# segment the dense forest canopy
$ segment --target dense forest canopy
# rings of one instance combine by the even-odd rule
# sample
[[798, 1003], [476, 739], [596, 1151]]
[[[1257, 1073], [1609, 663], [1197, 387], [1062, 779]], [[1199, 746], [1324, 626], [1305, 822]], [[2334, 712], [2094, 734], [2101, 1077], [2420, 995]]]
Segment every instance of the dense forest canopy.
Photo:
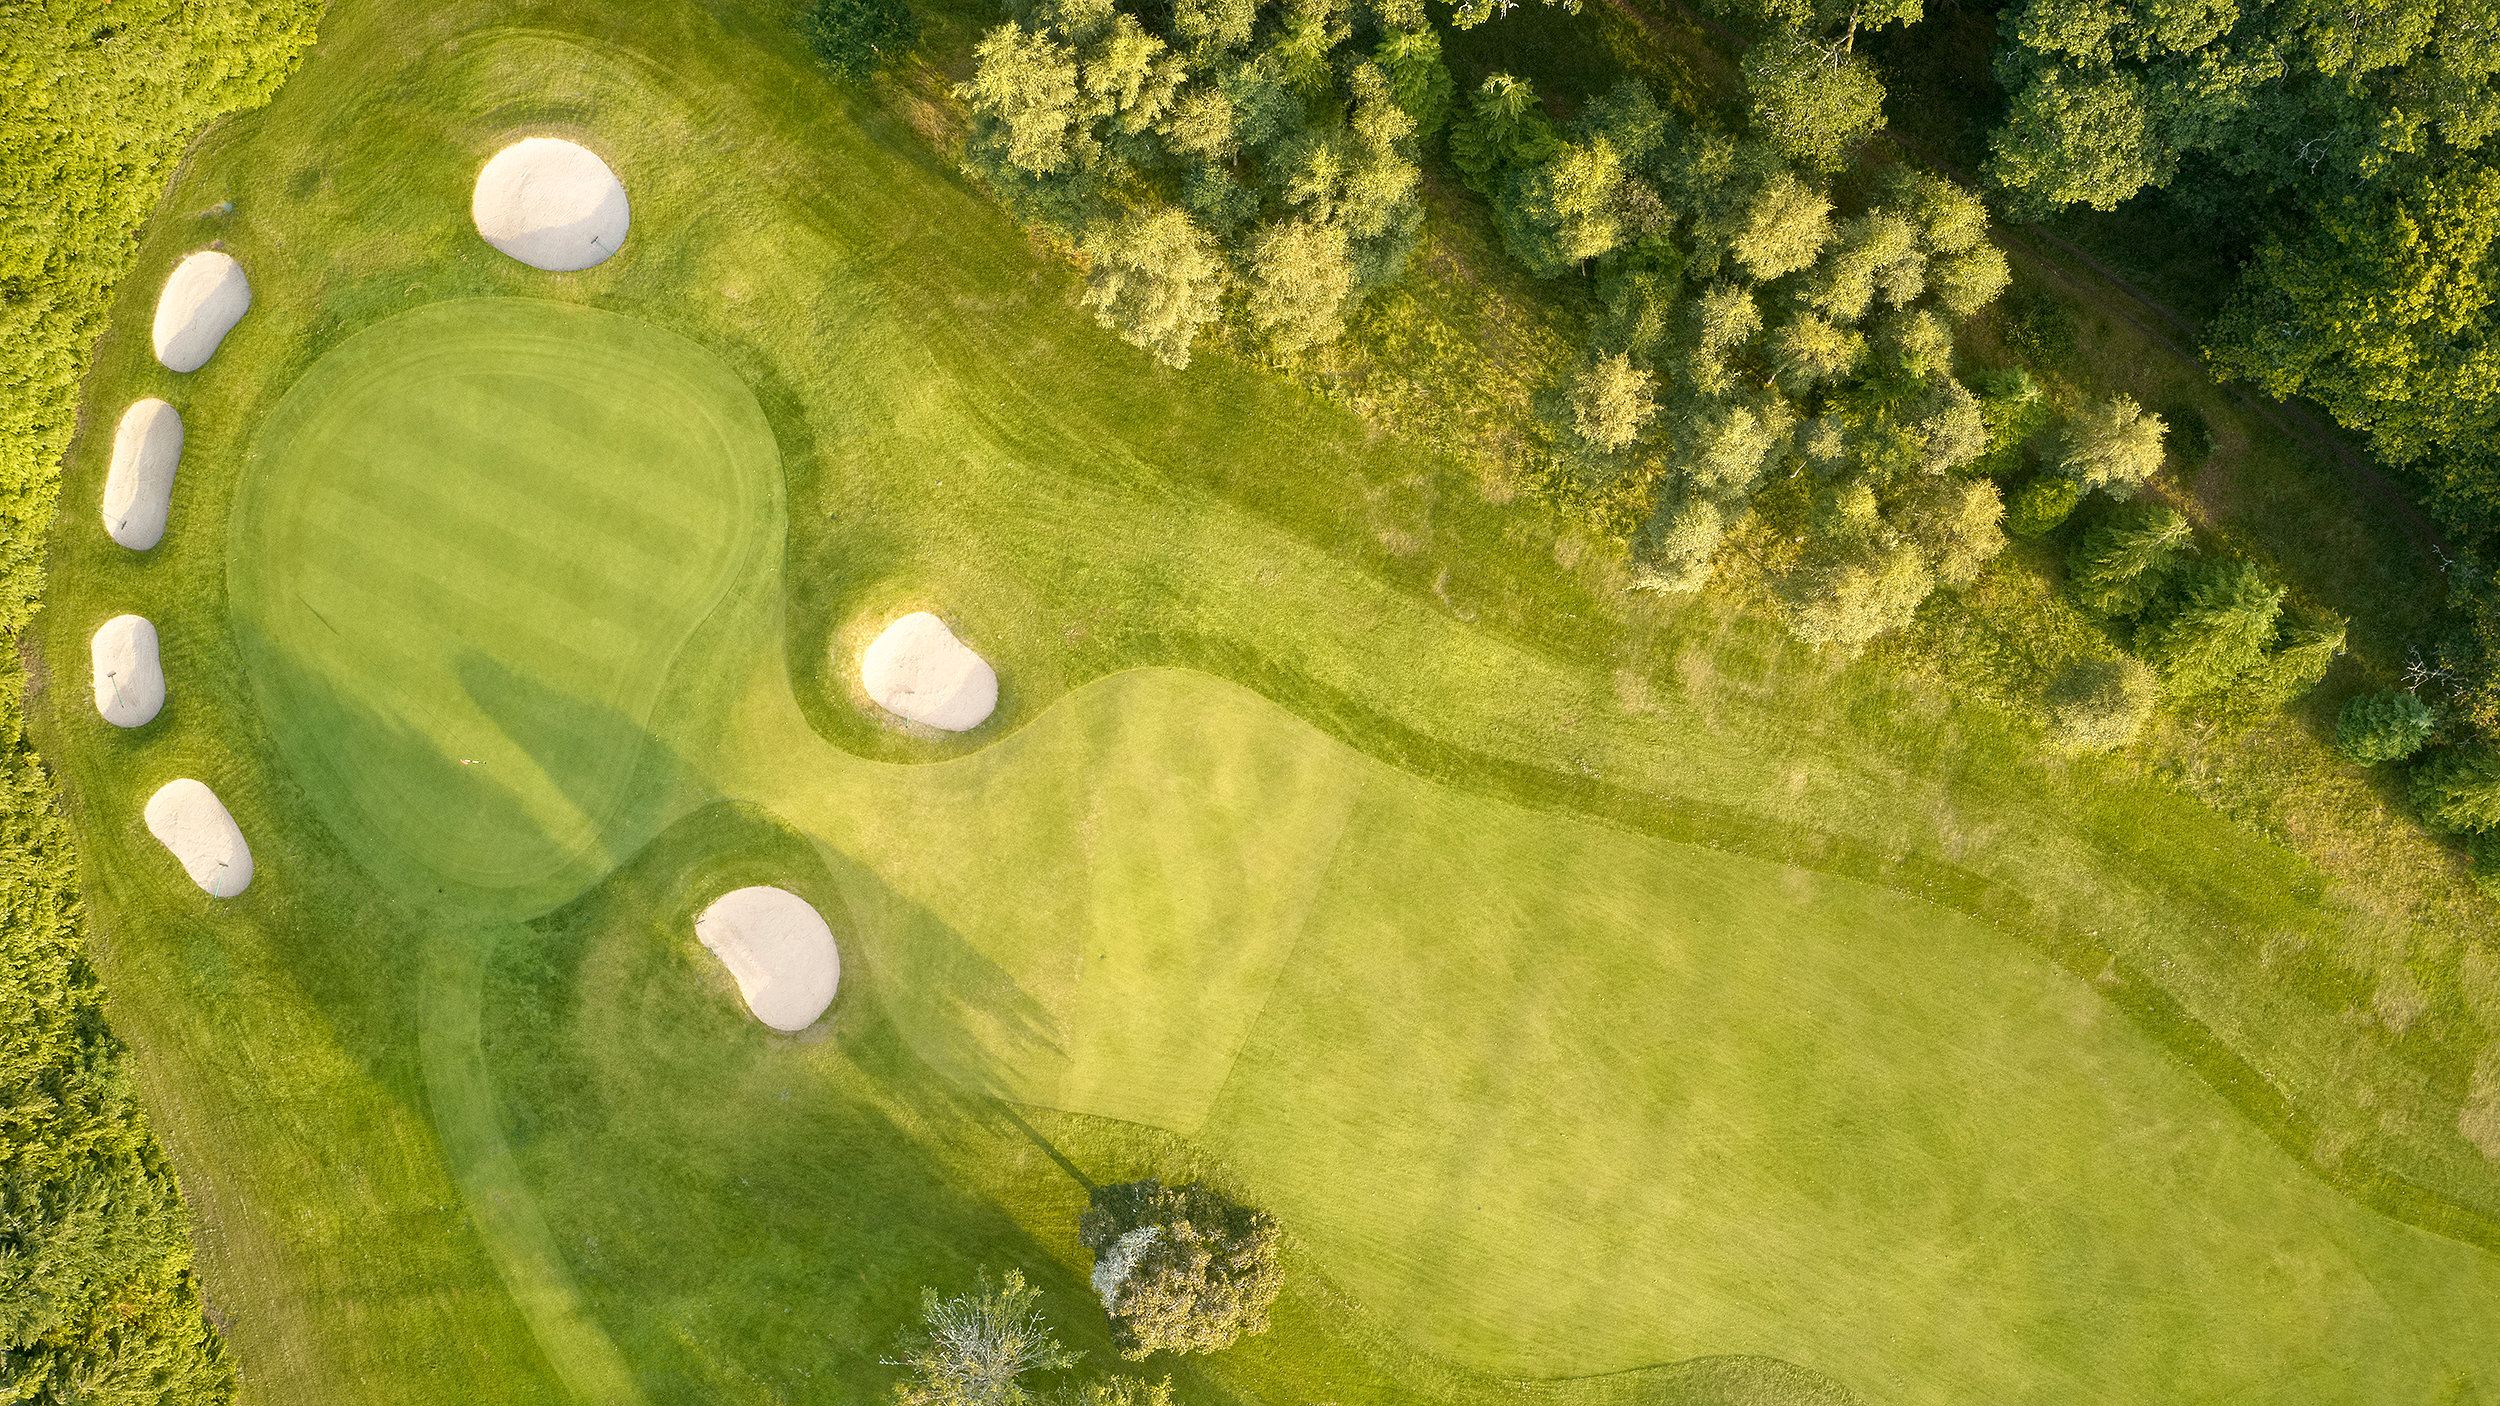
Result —
[[[101, 991], [84, 960], [76, 861], [51, 783], [25, 736], [23, 681], [14, 664], [0, 696], [0, 1011], [0, 1220], [0, 1400], [188, 1404], [232, 1399], [234, 1377], [189, 1276], [188, 1218], [169, 1168], [142, 1115], [122, 1049], [104, 1024]], [[57, 499], [58, 469], [75, 425], [76, 393], [117, 284], [130, 271], [136, 228], [160, 198], [174, 160], [209, 121], [266, 100], [310, 41], [319, 6], [299, 0], [60, 0], [0, 9], [0, 629], [14, 641], [26, 627], [42, 589], [42, 549]]]

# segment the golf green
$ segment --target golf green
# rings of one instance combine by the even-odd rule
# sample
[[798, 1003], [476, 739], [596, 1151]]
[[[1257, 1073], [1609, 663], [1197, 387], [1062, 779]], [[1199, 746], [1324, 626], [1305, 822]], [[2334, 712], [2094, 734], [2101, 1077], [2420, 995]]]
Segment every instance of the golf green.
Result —
[[532, 299], [466, 299], [416, 310], [358, 334], [317, 363], [271, 415], [232, 525], [232, 618], [279, 747], [335, 828], [377, 875], [398, 875], [412, 862], [426, 874], [484, 888], [520, 888], [587, 852], [626, 791], [661, 684], [686, 639], [778, 536], [779, 464], [769, 427], [744, 384], [693, 343], [613, 313]]

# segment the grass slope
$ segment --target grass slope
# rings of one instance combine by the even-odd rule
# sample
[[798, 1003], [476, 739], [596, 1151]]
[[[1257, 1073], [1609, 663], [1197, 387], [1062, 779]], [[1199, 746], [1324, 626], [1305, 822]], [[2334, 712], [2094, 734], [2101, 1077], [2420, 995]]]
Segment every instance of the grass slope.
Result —
[[[2271, 939], [2340, 930], [2313, 872], [2164, 788], [2044, 761], [1993, 712], [1817, 659], [1706, 605], [1667, 610], [1556, 570], [1556, 541], [1477, 502], [1452, 468], [1221, 360], [1166, 379], [1084, 320], [1064, 279], [899, 123], [823, 89], [771, 14], [454, 5], [419, 18], [342, 0], [316, 58], [265, 116], [224, 131], [167, 200], [173, 211], [142, 252], [140, 282], [213, 233], [253, 269], [257, 306], [208, 371], [177, 381], [148, 361], [137, 290], [100, 353], [95, 403], [167, 393], [193, 431], [166, 546], [132, 560], [65, 516], [44, 651], [61, 668], [104, 614], [142, 607], [164, 627], [176, 699], [151, 729], [111, 736], [56, 677], [47, 732], [82, 824], [113, 984], [210, 1233], [202, 1264], [259, 1399], [861, 1399], [916, 1287], [1009, 1261], [1043, 1272], [1056, 1318], [1099, 1348], [1067, 1231], [1086, 1176], [1206, 1164], [1283, 1206], [1307, 1243], [1276, 1335], [1183, 1376], [1204, 1398], [1373, 1400], [1696, 1398], [1717, 1369], [1506, 1388], [1503, 1374], [1605, 1370], [1703, 1354], [1777, 1352], [1880, 1400], [2166, 1396], [2180, 1379], [2319, 1400], [2490, 1394], [2474, 1352], [2488, 1257], [2374, 1217], [2310, 1179], [2174, 1054], [2039, 956], [2104, 973], [2122, 1005], [2219, 1030], [2295, 1094], [2382, 1074], [2466, 1205], [2490, 1190], [2398, 1053], [2353, 1044], [2335, 1006], [2245, 980]], [[402, 654], [354, 655], [355, 712], [272, 682], [234, 626], [289, 617], [226, 552], [295, 510], [236, 498], [246, 481], [322, 486], [267, 448], [291, 389], [412, 308], [512, 295], [597, 305], [701, 346], [755, 392], [787, 477], [781, 569], [738, 569], [734, 532], [685, 580], [727, 582], [708, 611], [683, 605], [672, 663], [560, 675], [528, 715], [632, 743], [632, 777], [553, 805], [612, 764], [505, 731], [548, 780], [525, 844], [570, 845], [574, 812], [613, 816], [579, 867], [428, 895], [440, 854], [357, 839], [354, 771], [290, 757], [281, 724], [340, 756], [404, 698], [459, 678], [454, 631], [401, 616]], [[589, 138], [636, 193], [635, 244], [598, 270], [552, 278], [493, 256], [465, 227], [467, 183], [482, 157], [523, 129]], [[779, 1042], [746, 1025], [684, 929], [710, 890], [784, 875], [845, 920], [849, 986], [827, 1035]], [[912, 604], [940, 605], [1008, 680], [995, 728], [943, 745], [884, 730], [854, 708], [826, 645]], [[135, 811], [155, 780], [180, 770], [216, 783], [264, 856], [264, 883], [212, 910], [146, 840]], [[569, 618], [579, 580], [466, 616], [504, 650]], [[450, 722], [408, 752], [420, 785], [450, 787], [466, 742]], [[71, 457], [71, 500], [99, 488], [106, 445], [91, 434]], [[452, 530], [431, 507], [390, 548], [404, 560]], [[532, 926], [500, 921], [551, 906], [612, 861], [621, 873]], [[1010, 1114], [984, 1088], [1079, 1112]], [[2308, 1276], [2281, 1295], [2254, 1292], [2278, 1263]]]

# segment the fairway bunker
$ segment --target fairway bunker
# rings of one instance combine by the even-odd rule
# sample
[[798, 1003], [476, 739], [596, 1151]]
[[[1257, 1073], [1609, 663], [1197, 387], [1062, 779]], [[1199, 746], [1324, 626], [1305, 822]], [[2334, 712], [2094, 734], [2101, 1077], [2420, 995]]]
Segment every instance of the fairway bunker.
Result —
[[183, 373], [194, 372], [208, 361], [250, 306], [251, 294], [243, 269], [231, 256], [216, 250], [201, 250], [186, 257], [169, 277], [161, 292], [153, 327], [153, 343], [156, 356], [166, 368]]
[[143, 814], [149, 830], [180, 863], [193, 882], [212, 897], [224, 898], [238, 896], [248, 888], [254, 872], [250, 850], [229, 811], [210, 788], [197, 780], [182, 777], [166, 784], [150, 798]]
[[149, 396], [132, 404], [118, 423], [100, 511], [109, 535], [121, 546], [142, 552], [153, 548], [161, 541], [168, 520], [170, 494], [184, 438], [182, 419], [169, 403]]
[[556, 138], [532, 137], [505, 148], [482, 167], [473, 193], [472, 216], [480, 235], [501, 252], [536, 268], [556, 272], [578, 271], [601, 263], [619, 250], [630, 225], [630, 206], [622, 184], [601, 158], [578, 144]]
[[94, 699], [99, 714], [108, 722], [120, 728], [137, 728], [154, 719], [162, 708], [165, 692], [157, 631], [151, 621], [138, 615], [124, 614], [111, 619], [98, 629], [90, 641]]
[[992, 665], [958, 639], [937, 615], [916, 611], [893, 622], [864, 651], [860, 665], [863, 689], [880, 707], [907, 720], [951, 732], [967, 731], [983, 723], [997, 706], [998, 680]]
[[694, 923], [698, 939], [727, 967], [752, 1015], [767, 1026], [787, 1034], [806, 1029], [830, 1006], [839, 985], [839, 952], [827, 924], [813, 906], [793, 893], [772, 886], [752, 886], [725, 893], [702, 912]]

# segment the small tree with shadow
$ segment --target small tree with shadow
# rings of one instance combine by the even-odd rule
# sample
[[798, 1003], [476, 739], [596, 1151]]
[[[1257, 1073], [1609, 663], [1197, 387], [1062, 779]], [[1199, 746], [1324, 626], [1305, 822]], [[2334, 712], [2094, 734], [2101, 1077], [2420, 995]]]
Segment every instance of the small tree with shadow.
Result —
[[1093, 1285], [1103, 1300], [1121, 1356], [1135, 1360], [1160, 1350], [1181, 1353], [1216, 1351], [1268, 1329], [1268, 1311], [1281, 1285], [1278, 1226], [1269, 1214], [1237, 1204], [1201, 1184], [1169, 1187], [1150, 1179], [1096, 1188], [1079, 1225], [1078, 1239], [1097, 1256]]
[[1028, 1373], [1066, 1369], [1080, 1357], [1060, 1344], [1040, 1311], [1040, 1293], [1011, 1268], [995, 1285], [984, 1271], [977, 1291], [946, 1297], [924, 1288], [921, 1302], [922, 1324], [904, 1336], [897, 1355], [886, 1364], [906, 1368], [910, 1375], [895, 1387], [896, 1406], [1030, 1406], [1043, 1400], [1020, 1380]]
[[884, 61], [909, 49], [919, 37], [919, 21], [907, 0], [813, 0], [801, 18], [801, 32], [813, 51], [838, 77], [851, 82], [866, 82]]

